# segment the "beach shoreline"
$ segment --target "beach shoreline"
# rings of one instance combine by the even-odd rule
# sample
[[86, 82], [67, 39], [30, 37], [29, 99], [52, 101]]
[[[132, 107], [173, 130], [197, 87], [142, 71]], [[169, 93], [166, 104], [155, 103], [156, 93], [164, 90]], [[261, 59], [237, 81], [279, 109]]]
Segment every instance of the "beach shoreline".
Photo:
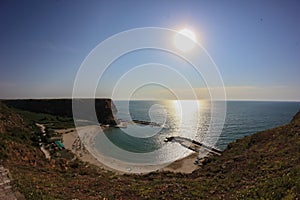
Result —
[[[99, 126], [84, 126], [76, 128], [56, 130], [63, 135], [63, 141], [65, 148], [71, 151], [81, 160], [99, 167], [99, 168], [117, 173], [118, 174], [126, 174], [127, 172], [124, 172], [124, 169], [130, 173], [144, 174], [148, 173], [152, 171], [165, 171], [183, 173], [191, 173], [195, 170], [199, 168], [199, 166], [193, 164], [197, 158], [199, 154], [197, 153], [192, 153], [186, 157], [180, 159], [173, 162], [169, 164], [161, 165], [148, 165], [138, 166], [140, 165], [133, 166], [130, 164], [121, 161], [108, 158], [100, 154], [94, 147], [94, 137], [103, 129]], [[96, 158], [100, 158], [100, 160], [110, 164], [111, 168], [101, 162]]]

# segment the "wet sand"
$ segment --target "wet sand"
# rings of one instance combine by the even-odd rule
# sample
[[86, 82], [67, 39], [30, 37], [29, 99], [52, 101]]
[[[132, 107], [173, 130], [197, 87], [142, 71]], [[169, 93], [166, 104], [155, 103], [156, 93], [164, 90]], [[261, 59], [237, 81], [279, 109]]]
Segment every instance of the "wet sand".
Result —
[[[176, 161], [168, 165], [160, 166], [156, 165], [140, 166], [139, 165], [133, 166], [127, 163], [105, 157], [95, 150], [93, 142], [96, 135], [101, 131], [101, 127], [97, 126], [86, 126], [84, 127], [80, 127], [76, 129], [63, 129], [57, 131], [63, 134], [63, 142], [66, 148], [72, 151], [77, 157], [83, 161], [97, 166], [105, 170], [109, 170], [115, 172], [119, 174], [124, 174], [124, 169], [130, 173], [147, 173], [150, 171], [166, 171], [186, 173], [191, 173], [199, 167], [193, 164], [197, 157], [199, 153], [194, 153], [182, 159]], [[113, 167], [113, 168], [107, 166], [96, 159], [98, 158]]]

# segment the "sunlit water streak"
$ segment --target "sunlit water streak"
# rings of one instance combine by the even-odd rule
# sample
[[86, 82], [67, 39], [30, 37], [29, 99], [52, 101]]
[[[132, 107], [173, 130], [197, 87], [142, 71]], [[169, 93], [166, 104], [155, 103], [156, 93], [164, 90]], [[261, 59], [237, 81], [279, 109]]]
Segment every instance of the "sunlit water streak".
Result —
[[[170, 101], [130, 101], [129, 106], [129, 110], [126, 109], [127, 106], [125, 101], [114, 101], [118, 111], [116, 115], [117, 118], [127, 122], [132, 120], [153, 121], [163, 125], [160, 127], [148, 125], [138, 125], [131, 123], [127, 123], [127, 128], [123, 129], [117, 128], [108, 128], [103, 132], [109, 141], [122, 150], [135, 153], [142, 153], [146, 154], [163, 148], [163, 157], [150, 159], [146, 156], [138, 160], [133, 156], [124, 157], [124, 155], [120, 156], [118, 152], [111, 148], [108, 150], [108, 145], [102, 141], [98, 135], [95, 139], [95, 146], [98, 151], [107, 156], [127, 162], [132, 162], [143, 163], [147, 162], [152, 163], [157, 159], [163, 159], [169, 160], [179, 157], [185, 156], [190, 152], [178, 144], [174, 143], [165, 143], [164, 138], [171, 136], [182, 136], [202, 142], [206, 138], [207, 141], [211, 140], [217, 141], [215, 146], [223, 151], [230, 142], [256, 132], [281, 125], [290, 121], [292, 117], [300, 108], [300, 102], [257, 102], [235, 101], [227, 102], [227, 112], [226, 121], [222, 133], [219, 137], [211, 137], [208, 131], [210, 126], [211, 118], [211, 103], [207, 101]], [[144, 132], [154, 132], [154, 135], [150, 137], [143, 137]], [[143, 132], [139, 127], [143, 128]]]

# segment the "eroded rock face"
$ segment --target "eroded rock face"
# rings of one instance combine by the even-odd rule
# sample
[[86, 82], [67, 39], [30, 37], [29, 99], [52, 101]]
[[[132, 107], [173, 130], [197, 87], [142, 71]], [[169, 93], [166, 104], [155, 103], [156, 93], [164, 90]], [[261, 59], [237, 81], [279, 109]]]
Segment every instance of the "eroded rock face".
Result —
[[116, 109], [111, 99], [76, 99], [72, 101], [72, 99], [30, 99], [26, 100], [5, 100], [2, 102], [15, 108], [29, 111], [39, 113], [44, 113], [49, 114], [66, 117], [73, 117], [73, 113], [72, 109], [74, 104], [80, 108], [80, 114], [77, 113], [75, 117], [85, 120], [93, 120], [96, 118], [92, 115], [96, 112], [96, 116], [99, 123], [104, 124], [114, 125], [116, 124], [113, 113], [115, 113]]
[[93, 121], [97, 118], [98, 122], [102, 124], [116, 125], [116, 123], [114, 117], [114, 113], [116, 113], [116, 109], [114, 104], [112, 100], [108, 99], [98, 99], [94, 100], [90, 99], [75, 99], [77, 100], [73, 100], [73, 108], [77, 110], [78, 111], [73, 112], [73, 117], [77, 119], [84, 119], [88, 120]]

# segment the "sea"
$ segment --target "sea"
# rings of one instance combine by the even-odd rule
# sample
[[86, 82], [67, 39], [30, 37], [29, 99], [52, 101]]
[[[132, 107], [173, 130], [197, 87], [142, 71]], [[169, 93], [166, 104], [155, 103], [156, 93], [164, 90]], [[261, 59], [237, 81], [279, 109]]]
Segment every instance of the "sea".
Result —
[[[98, 151], [107, 156], [122, 160], [126, 157], [125, 162], [139, 162], [143, 163], [148, 159], [150, 163], [152, 159], [145, 157], [149, 153], [161, 150], [164, 152], [164, 159], [169, 158], [171, 160], [175, 158], [177, 152], [182, 150], [182, 145], [174, 144], [170, 145], [165, 139], [170, 136], [185, 138], [208, 144], [208, 145], [220, 150], [224, 150], [229, 143], [236, 140], [255, 133], [289, 123], [294, 115], [300, 110], [300, 102], [259, 101], [233, 101], [221, 102], [197, 101], [186, 100], [142, 101], [113, 101], [117, 110], [115, 116], [121, 124], [119, 128], [112, 127], [105, 129], [104, 135], [117, 150], [103, 142], [103, 135], [95, 137], [95, 147]], [[145, 156], [136, 160], [138, 153]], [[119, 151], [128, 152], [130, 154], [123, 154]], [[223, 106], [221, 111], [220, 108], [219, 104]], [[211, 128], [214, 126], [218, 128]]]

